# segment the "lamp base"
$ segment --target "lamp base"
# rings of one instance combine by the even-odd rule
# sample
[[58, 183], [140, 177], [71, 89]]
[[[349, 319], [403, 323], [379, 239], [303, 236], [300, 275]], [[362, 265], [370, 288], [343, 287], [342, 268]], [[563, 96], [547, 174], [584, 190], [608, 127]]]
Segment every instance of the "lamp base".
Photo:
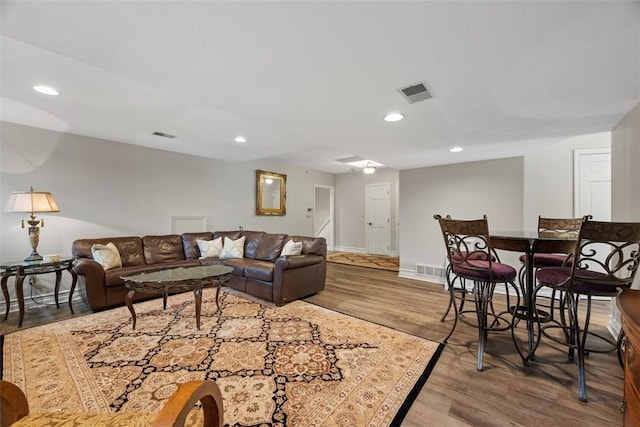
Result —
[[23, 260], [26, 262], [40, 261], [44, 258], [42, 256], [35, 251], [33, 251], [28, 257]]

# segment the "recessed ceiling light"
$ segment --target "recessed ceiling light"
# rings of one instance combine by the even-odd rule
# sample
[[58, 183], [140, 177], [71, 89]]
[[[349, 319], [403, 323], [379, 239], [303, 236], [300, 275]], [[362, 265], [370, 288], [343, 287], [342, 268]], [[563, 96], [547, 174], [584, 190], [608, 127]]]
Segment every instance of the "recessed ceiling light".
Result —
[[390, 122], [394, 122], [402, 120], [405, 117], [404, 114], [398, 113], [388, 113], [384, 118], [385, 121]]
[[237, 136], [234, 140], [239, 143], [245, 143], [247, 139], [242, 136]]
[[32, 88], [36, 91], [43, 94], [49, 95], [56, 96], [60, 94], [59, 91], [51, 87], [43, 85], [36, 85]]
[[465, 149], [462, 147], [457, 146], [455, 147], [451, 147], [449, 151], [453, 153], [461, 152]]

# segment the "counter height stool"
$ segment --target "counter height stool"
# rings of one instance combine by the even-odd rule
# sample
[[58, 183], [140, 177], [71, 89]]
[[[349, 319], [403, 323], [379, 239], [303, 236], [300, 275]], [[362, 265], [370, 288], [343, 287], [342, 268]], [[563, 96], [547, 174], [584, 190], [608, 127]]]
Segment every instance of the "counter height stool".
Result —
[[[583, 218], [547, 218], [538, 216], [538, 233], [569, 234], [574, 234], [577, 238]], [[573, 254], [574, 246], [571, 242], [567, 242], [568, 244], [565, 253], [537, 253], [533, 255], [533, 267], [534, 271], [541, 268], [548, 267], [558, 267], [571, 266], [573, 262]], [[545, 321], [553, 321], [555, 308], [556, 294], [556, 290], [552, 290], [547, 307], [546, 303], [543, 307], [549, 309], [548, 317], [545, 312]], [[519, 280], [522, 287], [524, 288], [526, 269], [526, 254], [522, 254], [519, 258], [522, 265], [519, 271]]]
[[[520, 306], [520, 297], [518, 288], [515, 282], [517, 275], [516, 270], [510, 266], [500, 263], [498, 256], [490, 246], [488, 222], [486, 215], [481, 219], [467, 220], [455, 220], [448, 216], [433, 215], [435, 219], [439, 222], [444, 240], [449, 264], [446, 277], [450, 298], [448, 311], [453, 306], [455, 314], [454, 323], [448, 335], [444, 341], [446, 343], [456, 327], [460, 311], [455, 301], [457, 292], [469, 293], [473, 294], [476, 308], [477, 323], [479, 338], [477, 361], [477, 367], [479, 371], [483, 370], [483, 358], [484, 344], [489, 331], [507, 330], [511, 328], [511, 314], [508, 308], [513, 306], [510, 301], [509, 285], [515, 292], [517, 301], [514, 307]], [[496, 313], [493, 305], [493, 295], [495, 288], [498, 283], [504, 284], [507, 291], [507, 299], [506, 310]], [[467, 282], [473, 284], [473, 289], [469, 290], [465, 287]]]
[[[565, 293], [561, 311], [565, 305], [568, 313], [568, 322], [563, 315], [560, 327], [564, 333], [560, 338], [550, 334], [550, 329], [559, 327], [550, 324], [542, 329], [545, 336], [569, 347], [568, 356], [571, 361], [576, 351], [578, 355], [578, 380], [580, 400], [587, 402], [585, 374], [585, 356], [587, 352], [615, 351], [620, 346], [620, 338], [615, 339], [595, 334], [589, 331], [592, 296], [614, 297], [618, 294], [618, 290], [628, 288], [632, 285], [640, 260], [640, 223], [628, 223], [591, 221], [589, 217], [584, 217], [580, 230], [574, 261], [572, 267], [549, 267], [538, 270], [536, 276], [539, 284]], [[587, 348], [587, 336], [599, 337], [611, 345], [606, 349]], [[586, 308], [579, 312], [580, 302], [586, 299]]]

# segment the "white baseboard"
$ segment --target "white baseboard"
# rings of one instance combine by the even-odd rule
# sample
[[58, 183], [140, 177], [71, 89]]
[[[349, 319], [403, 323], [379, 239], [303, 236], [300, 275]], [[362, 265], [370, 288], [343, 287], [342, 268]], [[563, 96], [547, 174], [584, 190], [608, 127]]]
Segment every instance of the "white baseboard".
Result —
[[425, 275], [416, 275], [415, 271], [411, 269], [400, 269], [398, 276], [404, 278], [412, 279], [427, 282], [434, 284], [441, 285], [445, 285], [445, 280], [441, 277]]

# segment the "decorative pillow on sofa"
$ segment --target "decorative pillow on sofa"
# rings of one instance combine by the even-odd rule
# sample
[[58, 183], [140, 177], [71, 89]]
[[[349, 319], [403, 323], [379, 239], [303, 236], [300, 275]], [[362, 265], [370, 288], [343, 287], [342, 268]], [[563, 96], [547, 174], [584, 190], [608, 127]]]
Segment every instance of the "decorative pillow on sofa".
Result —
[[122, 268], [122, 263], [120, 254], [116, 246], [111, 242], [105, 245], [95, 244], [91, 247], [91, 251], [93, 259], [101, 265], [106, 270], [114, 268]]
[[297, 243], [292, 240], [288, 240], [290, 241], [287, 241], [283, 248], [281, 255], [283, 256], [300, 255], [302, 251], [302, 242], [297, 242]]
[[222, 236], [212, 240], [203, 240], [197, 239], [196, 241], [201, 254], [200, 259], [212, 257], [220, 257], [223, 247]]
[[244, 249], [245, 235], [236, 240], [233, 240], [229, 238], [224, 237], [224, 244], [219, 258], [222, 259], [244, 258]]

